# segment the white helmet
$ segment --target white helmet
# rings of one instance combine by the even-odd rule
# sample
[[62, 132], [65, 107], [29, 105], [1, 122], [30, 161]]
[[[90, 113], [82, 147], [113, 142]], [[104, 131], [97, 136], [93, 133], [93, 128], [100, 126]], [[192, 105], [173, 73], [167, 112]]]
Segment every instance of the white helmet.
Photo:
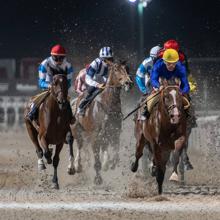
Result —
[[156, 58], [158, 56], [158, 52], [162, 49], [160, 46], [156, 46], [152, 48], [151, 48], [150, 52], [150, 56], [154, 58]]
[[112, 58], [113, 57], [113, 53], [110, 47], [104, 47], [100, 49], [99, 56], [101, 58]]

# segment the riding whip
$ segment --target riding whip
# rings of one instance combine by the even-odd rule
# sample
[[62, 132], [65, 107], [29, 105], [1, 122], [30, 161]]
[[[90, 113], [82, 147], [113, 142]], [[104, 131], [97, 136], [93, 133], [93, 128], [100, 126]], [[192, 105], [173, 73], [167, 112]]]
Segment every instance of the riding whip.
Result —
[[155, 97], [157, 95], [159, 95], [157, 94], [161, 92], [160, 91], [154, 95], [149, 99], [147, 99], [141, 103], [133, 110], [123, 118], [123, 121], [126, 119], [135, 112], [143, 106], [149, 101]]

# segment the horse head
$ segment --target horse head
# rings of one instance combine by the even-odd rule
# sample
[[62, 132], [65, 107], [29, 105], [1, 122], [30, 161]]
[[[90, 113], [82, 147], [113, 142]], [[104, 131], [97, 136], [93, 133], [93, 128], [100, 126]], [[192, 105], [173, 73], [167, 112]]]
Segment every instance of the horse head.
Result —
[[128, 69], [126, 65], [123, 63], [113, 63], [110, 65], [109, 76], [107, 83], [109, 86], [116, 87], [122, 87], [126, 90], [124, 91], [128, 91], [133, 83], [128, 73]]
[[53, 76], [53, 79], [51, 87], [51, 93], [52, 95], [55, 99], [61, 108], [62, 108], [63, 105], [66, 104], [68, 96], [68, 89], [67, 76], [63, 74], [58, 74]]
[[183, 113], [184, 108], [183, 103], [183, 99], [178, 86], [166, 86], [162, 91], [162, 93], [161, 93], [163, 105], [166, 110], [167, 114], [168, 112], [169, 119], [171, 124], [178, 124]]

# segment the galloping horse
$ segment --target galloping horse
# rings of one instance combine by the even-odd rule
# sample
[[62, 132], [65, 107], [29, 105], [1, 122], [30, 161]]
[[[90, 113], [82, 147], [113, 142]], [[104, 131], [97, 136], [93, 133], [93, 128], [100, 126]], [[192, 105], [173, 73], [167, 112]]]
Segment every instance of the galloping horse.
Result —
[[[53, 161], [54, 173], [52, 181], [54, 188], [58, 189], [59, 187], [57, 173], [57, 169], [59, 161], [59, 155], [61, 151], [66, 138], [70, 132], [70, 128], [71, 118], [70, 112], [67, 106], [69, 101], [67, 99], [68, 95], [68, 91], [67, 78], [65, 74], [56, 74], [58, 75], [53, 75], [53, 79], [51, 88], [45, 101], [41, 104], [39, 108], [37, 122], [37, 126], [32, 123], [29, 120], [25, 119], [26, 127], [29, 135], [35, 147], [38, 158], [38, 169], [41, 170], [46, 169], [43, 159], [43, 154], [46, 159], [48, 164], [51, 164]], [[49, 144], [56, 145], [55, 154], [52, 161], [51, 159], [52, 153], [48, 146]], [[27, 113], [34, 98], [32, 97], [27, 106], [25, 110], [25, 114]]]
[[[128, 90], [132, 82], [126, 70], [124, 65], [116, 63], [109, 65], [109, 76], [105, 86], [105, 89], [95, 98], [87, 109], [84, 117], [80, 116], [76, 114], [76, 122], [72, 128], [72, 132], [73, 136], [77, 143], [77, 151], [75, 160], [75, 164], [74, 161], [73, 155], [70, 155], [72, 159], [72, 167], [75, 165], [76, 172], [81, 172], [81, 159], [80, 152], [83, 145], [84, 140], [86, 139], [90, 141], [94, 155], [95, 162], [94, 167], [96, 172], [95, 181], [94, 179], [95, 184], [102, 184], [102, 178], [100, 174], [101, 168], [102, 167], [107, 169], [108, 165], [108, 153], [107, 149], [109, 144], [114, 148], [116, 154], [113, 160], [112, 170], [119, 160], [119, 147], [121, 127], [122, 120], [121, 103], [120, 97], [121, 87], [123, 87]], [[101, 165], [100, 158], [100, 149], [103, 153], [104, 162]], [[79, 104], [80, 100], [76, 100], [76, 109]]]
[[143, 154], [143, 149], [146, 144], [148, 146], [153, 158], [152, 176], [156, 176], [158, 187], [158, 193], [161, 194], [162, 192], [162, 186], [166, 169], [166, 164], [169, 159], [171, 151], [174, 150], [174, 165], [173, 172], [170, 178], [170, 180], [178, 181], [177, 168], [182, 149], [184, 148], [187, 140], [186, 127], [186, 115], [184, 109], [184, 99], [179, 90], [179, 87], [175, 86], [165, 86], [158, 94], [159, 98], [157, 106], [155, 105], [150, 116], [148, 120], [143, 121], [136, 119], [135, 124], [136, 148], [136, 161], [132, 164], [131, 169], [134, 172], [136, 172], [138, 168], [138, 162], [140, 158]]

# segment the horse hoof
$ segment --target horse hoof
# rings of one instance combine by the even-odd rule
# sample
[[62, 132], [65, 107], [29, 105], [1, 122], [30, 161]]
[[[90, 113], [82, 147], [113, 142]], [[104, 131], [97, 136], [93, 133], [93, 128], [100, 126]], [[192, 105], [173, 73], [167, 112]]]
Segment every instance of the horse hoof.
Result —
[[52, 164], [52, 159], [50, 158], [51, 159], [47, 159], [47, 163], [50, 164]]
[[179, 180], [178, 176], [176, 172], [173, 172], [169, 179], [170, 181], [179, 182]]
[[70, 175], [74, 175], [76, 171], [75, 170], [74, 168], [68, 168], [67, 173]]
[[41, 171], [46, 169], [46, 166], [43, 164], [39, 164], [38, 166], [38, 170]]
[[98, 177], [95, 177], [94, 181], [95, 185], [101, 185], [103, 182], [102, 178], [100, 176], [96, 176]]
[[193, 170], [193, 167], [191, 163], [189, 162], [184, 165], [184, 169], [185, 171], [192, 170]]
[[133, 162], [131, 166], [131, 170], [132, 172], [136, 172], [138, 168], [138, 163]]
[[151, 171], [151, 176], [154, 177], [157, 175], [157, 170], [156, 166], [152, 166]]
[[53, 183], [52, 188], [53, 189], [54, 189], [58, 190], [59, 188], [59, 184], [57, 183]]

